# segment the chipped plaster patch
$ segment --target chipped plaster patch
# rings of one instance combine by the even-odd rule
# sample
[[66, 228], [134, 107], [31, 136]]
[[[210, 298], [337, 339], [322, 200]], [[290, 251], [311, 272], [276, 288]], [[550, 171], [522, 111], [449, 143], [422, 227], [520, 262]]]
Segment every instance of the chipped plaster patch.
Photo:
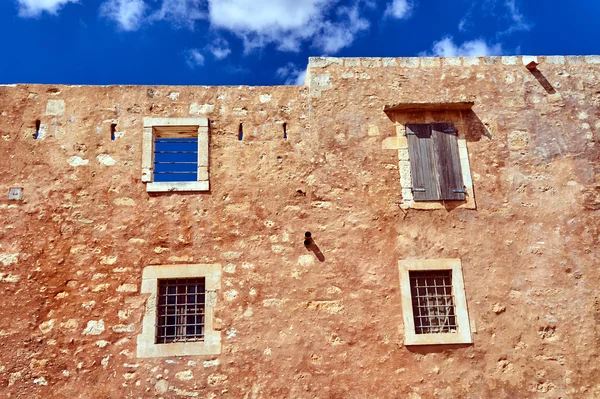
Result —
[[65, 110], [65, 101], [63, 100], [49, 100], [46, 107], [46, 115], [53, 116], [59, 116], [64, 114]]
[[270, 102], [272, 98], [272, 95], [270, 94], [263, 94], [259, 95], [259, 100], [262, 104]]
[[113, 202], [115, 205], [126, 206], [135, 206], [135, 202], [132, 198], [126, 197], [118, 197], [120, 198], [116, 198]]
[[310, 85], [309, 85], [311, 92], [311, 97], [320, 97], [322, 91], [329, 90], [332, 86], [330, 79], [330, 74], [317, 74], [310, 76]]
[[208, 114], [213, 112], [215, 107], [213, 104], [202, 104], [192, 103], [190, 106], [189, 110], [189, 114], [192, 115], [203, 115]]
[[191, 370], [187, 370], [180, 372], [176, 373], [175, 377], [179, 380], [182, 381], [188, 381], [193, 379], [193, 374]]
[[5, 266], [9, 266], [8, 265], [17, 263], [19, 255], [19, 253], [10, 253], [12, 254], [6, 253], [2, 253], [4, 254], [0, 254], [0, 263]]
[[299, 256], [298, 260], [298, 264], [302, 266], [310, 266], [314, 264], [314, 256], [309, 254], [305, 254], [307, 255], [303, 255]]
[[102, 256], [100, 260], [100, 264], [108, 265], [112, 265], [115, 264], [118, 258], [117, 256]]
[[219, 359], [215, 359], [213, 360], [205, 361], [203, 362], [203, 366], [204, 368], [217, 367], [220, 363]]
[[41, 323], [38, 327], [40, 331], [44, 334], [46, 334], [50, 332], [53, 328], [56, 322], [55, 318], [47, 321]]
[[530, 136], [529, 132], [523, 131], [514, 131], [508, 134], [508, 140], [509, 150], [519, 150], [527, 148], [529, 145], [530, 140]]
[[72, 157], [67, 160], [69, 161], [67, 161], [69, 165], [75, 167], [79, 166], [88, 165], [89, 161], [88, 159], [82, 159], [81, 157], [77, 156], [72, 156]]
[[343, 304], [339, 301], [310, 301], [305, 303], [305, 307], [310, 310], [326, 312], [330, 314], [339, 314], [344, 312], [344, 308]]
[[89, 320], [86, 327], [82, 333], [84, 335], [100, 335], [105, 329], [104, 321], [102, 320], [94, 321], [96, 320]]
[[137, 292], [137, 286], [134, 284], [123, 284], [116, 288], [117, 293], [118, 292]]
[[107, 166], [113, 166], [117, 163], [116, 162], [109, 154], [101, 154], [96, 157], [96, 158], [98, 161], [100, 163]]
[[0, 282], [11, 283], [15, 283], [19, 281], [20, 279], [20, 275], [6, 274], [0, 273]]
[[224, 293], [226, 301], [231, 301], [235, 299], [238, 295], [238, 292], [235, 290], [230, 290]]

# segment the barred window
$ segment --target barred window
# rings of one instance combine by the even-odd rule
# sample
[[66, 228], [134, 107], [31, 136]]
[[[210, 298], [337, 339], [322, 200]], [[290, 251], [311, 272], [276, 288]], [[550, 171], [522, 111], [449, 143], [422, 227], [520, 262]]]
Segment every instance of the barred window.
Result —
[[456, 318], [456, 313], [453, 296], [452, 287], [452, 270], [436, 270], [432, 271], [410, 271], [409, 274], [411, 290], [413, 313], [416, 334], [447, 333], [456, 333], [458, 328]]
[[404, 328], [404, 345], [466, 344], [472, 343], [472, 338], [462, 271], [461, 259], [404, 259], [399, 261], [399, 270]]
[[205, 315], [205, 277], [199, 278], [163, 279], [158, 280], [157, 323], [156, 344], [161, 344], [179, 342], [202, 341], [204, 337]]

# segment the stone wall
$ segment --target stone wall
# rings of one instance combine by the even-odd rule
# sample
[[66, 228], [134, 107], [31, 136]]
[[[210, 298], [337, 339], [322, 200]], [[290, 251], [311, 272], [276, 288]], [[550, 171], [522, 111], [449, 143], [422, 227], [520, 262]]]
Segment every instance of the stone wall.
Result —
[[[598, 257], [600, 202], [600, 91], [600, 57], [536, 57], [540, 65], [532, 74], [525, 66], [532, 57], [491, 57], [487, 58], [311, 58], [306, 87], [172, 87], [21, 85], [0, 87], [0, 323], [0, 383], [2, 395], [11, 398], [229, 397], [360, 398], [556, 397], [593, 398], [600, 396], [597, 359], [600, 342], [600, 307]], [[455, 113], [442, 111], [409, 115], [382, 112], [385, 105], [402, 102], [447, 102], [474, 101], [473, 111], [459, 114], [466, 130], [477, 209], [416, 210], [404, 207], [399, 181], [397, 126], [407, 120], [456, 118]], [[136, 359], [136, 338], [140, 331], [146, 298], [139, 293], [143, 267], [151, 264], [221, 263], [224, 273], [217, 301], [215, 327], [222, 332], [222, 355], [147, 359]], [[406, 258], [461, 258], [474, 344], [468, 346], [404, 347], [397, 260]], [[183, 117], [200, 115], [210, 118], [210, 193], [147, 194], [141, 179], [142, 117]], [[303, 232], [310, 230], [322, 255], [304, 248]], [[7, 200], [9, 187], [24, 187], [22, 201]], [[238, 124], [243, 123], [244, 140], [238, 141]], [[111, 140], [111, 125], [116, 123], [115, 140]]]

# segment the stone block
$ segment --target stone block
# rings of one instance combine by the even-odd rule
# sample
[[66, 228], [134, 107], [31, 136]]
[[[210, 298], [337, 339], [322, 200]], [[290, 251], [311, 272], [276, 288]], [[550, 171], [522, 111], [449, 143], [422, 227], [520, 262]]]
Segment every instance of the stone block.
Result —
[[205, 115], [209, 114], [213, 112], [215, 107], [214, 104], [202, 104], [192, 103], [189, 108], [189, 114], [192, 115]]
[[511, 151], [524, 149], [529, 147], [530, 137], [529, 132], [525, 131], [514, 131], [508, 134], [508, 144]]
[[60, 116], [64, 114], [65, 110], [65, 101], [61, 99], [57, 99], [59, 100], [48, 100], [46, 108], [46, 115], [51, 116]]
[[421, 67], [440, 67], [441, 65], [441, 59], [437, 57], [423, 57], [425, 58], [421, 58]]
[[360, 67], [361, 58], [345, 58], [344, 61], [344, 65], [347, 67]]
[[502, 64], [505, 65], [516, 65], [518, 61], [519, 57], [515, 56], [502, 56]]
[[326, 67], [330, 65], [337, 65], [341, 66], [343, 63], [343, 59], [339, 58], [331, 57], [310, 57], [309, 60], [309, 67], [318, 68], [322, 68]]
[[480, 58], [478, 57], [463, 57], [463, 66], [473, 66], [480, 65]]
[[585, 59], [585, 61], [589, 64], [600, 64], [600, 56], [586, 56]]
[[487, 57], [483, 57], [482, 56], [484, 65], [496, 65], [501, 64], [502, 58], [503, 57], [497, 56], [489, 56]]
[[420, 58], [416, 57], [408, 57], [406, 58], [400, 58], [398, 59], [400, 67], [413, 68], [418, 68], [420, 65]]
[[445, 58], [442, 58], [443, 67], [444, 66], [460, 66], [462, 65], [462, 61], [461, 57], [449, 57]]
[[559, 65], [564, 65], [565, 63], [565, 57], [563, 56], [547, 56], [546, 59], [546, 63], [550, 64]]
[[566, 59], [567, 63], [571, 65], [580, 65], [585, 63], [585, 57], [581, 56], [567, 56]]
[[382, 58], [382, 65], [385, 67], [397, 66], [396, 58]]
[[381, 67], [381, 58], [362, 58], [361, 60], [361, 64], [363, 67], [370, 68], [374, 68]]

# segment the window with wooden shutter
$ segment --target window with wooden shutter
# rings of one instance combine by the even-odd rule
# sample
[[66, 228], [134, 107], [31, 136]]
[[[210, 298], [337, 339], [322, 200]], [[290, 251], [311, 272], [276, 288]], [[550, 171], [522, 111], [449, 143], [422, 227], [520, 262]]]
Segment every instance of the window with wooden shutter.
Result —
[[434, 123], [430, 124], [406, 124], [406, 130], [412, 178], [412, 188], [414, 201], [465, 200], [466, 192], [463, 181], [457, 139], [457, 131], [452, 123]]

